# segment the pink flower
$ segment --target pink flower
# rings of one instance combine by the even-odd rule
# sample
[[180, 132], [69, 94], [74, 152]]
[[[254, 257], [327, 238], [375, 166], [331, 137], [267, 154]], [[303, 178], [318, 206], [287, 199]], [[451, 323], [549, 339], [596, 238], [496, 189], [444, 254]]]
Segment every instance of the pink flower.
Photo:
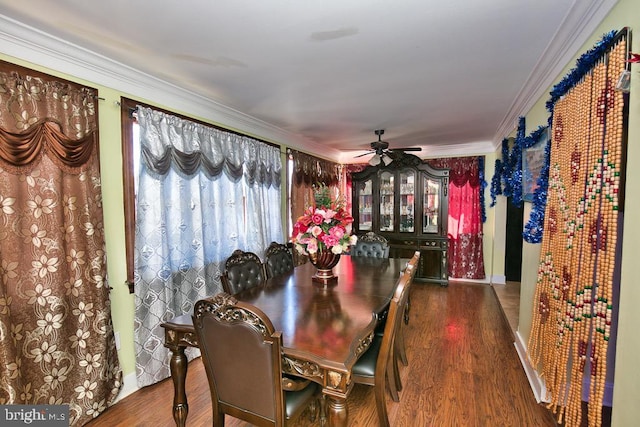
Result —
[[315, 253], [318, 251], [318, 247], [317, 240], [315, 239], [309, 239], [306, 249], [307, 249], [308, 253]]
[[348, 235], [350, 235], [352, 231], [352, 224], [350, 223], [346, 225], [345, 229], [345, 233]]
[[312, 223], [319, 225], [323, 223], [324, 222], [324, 218], [323, 211], [319, 210], [315, 210], [317, 211], [311, 216], [311, 219]]
[[334, 211], [330, 209], [329, 209], [325, 212], [324, 216], [326, 224], [327, 223], [331, 222], [330, 220], [334, 218], [336, 215], [336, 211]]
[[314, 226], [309, 229], [310, 233], [315, 237], [317, 237], [323, 234], [324, 232], [320, 226]]
[[324, 244], [328, 247], [330, 247], [335, 246], [340, 244], [339, 238], [337, 238], [334, 236], [330, 234], [325, 234], [321, 239]]
[[329, 230], [329, 234], [333, 236], [339, 240], [340, 239], [345, 235], [345, 229], [341, 226], [334, 226]]

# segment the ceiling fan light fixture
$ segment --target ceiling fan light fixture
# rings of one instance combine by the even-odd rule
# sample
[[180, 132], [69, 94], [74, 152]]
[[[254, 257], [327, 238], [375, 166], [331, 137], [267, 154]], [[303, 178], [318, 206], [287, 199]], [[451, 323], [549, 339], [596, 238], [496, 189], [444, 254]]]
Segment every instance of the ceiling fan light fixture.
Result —
[[387, 166], [394, 161], [393, 160], [393, 159], [387, 155], [382, 155], [381, 157], [383, 162], [385, 166]]
[[372, 156], [368, 163], [372, 166], [376, 166], [380, 164], [381, 160], [381, 156], [377, 154], [373, 155], [375, 156]]

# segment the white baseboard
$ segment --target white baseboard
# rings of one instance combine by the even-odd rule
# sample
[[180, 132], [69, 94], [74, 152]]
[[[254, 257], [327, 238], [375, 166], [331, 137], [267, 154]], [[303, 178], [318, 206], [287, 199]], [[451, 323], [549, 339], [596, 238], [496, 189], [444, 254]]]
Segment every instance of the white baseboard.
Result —
[[451, 282], [458, 282], [471, 283], [486, 284], [490, 284], [490, 282], [488, 278], [482, 279], [474, 279], [458, 278], [454, 278], [450, 277], [447, 279]]
[[548, 403], [546, 387], [544, 381], [530, 363], [526, 353], [526, 346], [519, 332], [515, 333], [516, 340], [514, 344], [522, 365], [524, 369], [537, 402], [539, 403], [543, 402]]
[[134, 372], [123, 377], [123, 385], [114, 403], [114, 404], [128, 396], [133, 393], [139, 390], [137, 383], [137, 378]]
[[494, 284], [506, 284], [506, 276], [504, 275], [493, 275], [491, 278], [491, 283]]
[[[550, 399], [546, 398], [547, 391], [544, 381], [530, 363], [526, 355], [526, 346], [519, 332], [515, 332], [516, 340], [515, 345], [517, 352], [526, 374], [537, 402], [539, 403], [543, 402], [548, 403]], [[612, 407], [613, 386], [614, 386], [613, 382], [606, 382], [602, 405]], [[589, 389], [590, 377], [583, 378], [582, 396], [582, 400], [586, 402], [589, 401]]]

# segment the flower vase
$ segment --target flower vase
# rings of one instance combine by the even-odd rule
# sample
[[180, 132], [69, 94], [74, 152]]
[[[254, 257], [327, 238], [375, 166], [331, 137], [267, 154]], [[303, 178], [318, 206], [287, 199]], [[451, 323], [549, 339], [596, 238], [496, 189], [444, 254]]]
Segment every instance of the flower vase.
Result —
[[310, 261], [316, 268], [316, 272], [312, 277], [313, 284], [318, 284], [324, 286], [329, 286], [337, 284], [337, 278], [333, 273], [332, 268], [340, 261], [340, 254], [335, 254], [329, 250], [330, 251], [319, 251], [315, 253], [309, 254]]

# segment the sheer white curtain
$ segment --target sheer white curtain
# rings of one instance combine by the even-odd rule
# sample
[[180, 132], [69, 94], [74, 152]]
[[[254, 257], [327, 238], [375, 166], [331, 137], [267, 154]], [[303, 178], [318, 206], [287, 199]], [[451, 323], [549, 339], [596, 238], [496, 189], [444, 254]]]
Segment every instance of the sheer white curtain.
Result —
[[[196, 300], [223, 290], [219, 278], [225, 260], [236, 249], [250, 250], [261, 255], [271, 241], [282, 241], [280, 176], [281, 160], [279, 148], [245, 137], [139, 106], [137, 111], [140, 128], [141, 160], [137, 195], [135, 261], [135, 326], [136, 370], [139, 387], [149, 385], [169, 376], [168, 351], [163, 345], [164, 332], [159, 324], [178, 315], [191, 313]], [[187, 353], [190, 360], [199, 354], [193, 350]]]

